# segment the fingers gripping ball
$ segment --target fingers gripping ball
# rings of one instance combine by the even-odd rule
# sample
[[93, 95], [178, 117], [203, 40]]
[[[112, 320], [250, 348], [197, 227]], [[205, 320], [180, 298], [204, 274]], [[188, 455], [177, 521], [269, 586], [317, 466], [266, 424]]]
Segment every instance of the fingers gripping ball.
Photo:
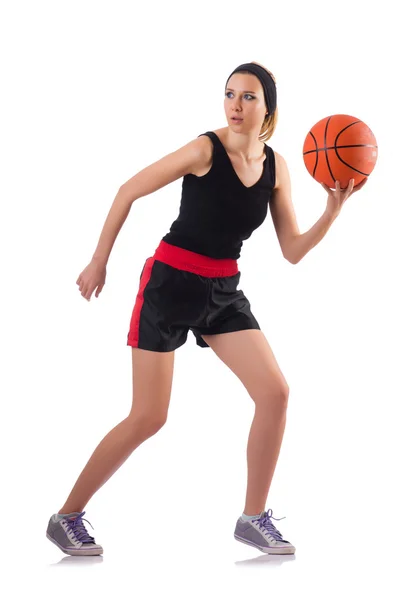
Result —
[[337, 114], [322, 119], [313, 126], [305, 138], [303, 149], [303, 155], [305, 166], [312, 177], [319, 183], [323, 182], [331, 188], [335, 189], [338, 180], [342, 189], [348, 187], [350, 179], [355, 179], [355, 186], [370, 175], [376, 164], [378, 153], [377, 141], [371, 129], [362, 121], [352, 116]]

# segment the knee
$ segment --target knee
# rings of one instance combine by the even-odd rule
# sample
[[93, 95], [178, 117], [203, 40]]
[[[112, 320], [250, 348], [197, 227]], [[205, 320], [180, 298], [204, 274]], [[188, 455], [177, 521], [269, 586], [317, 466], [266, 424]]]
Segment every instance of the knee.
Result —
[[286, 411], [288, 406], [289, 394], [290, 390], [288, 384], [284, 383], [281, 389], [280, 394], [280, 398], [281, 398], [280, 402], [284, 410]]
[[160, 431], [165, 424], [166, 422], [166, 418], [162, 419], [155, 419], [151, 421], [148, 421], [147, 425], [146, 426], [146, 430], [149, 436], [155, 435], [156, 433]]
[[268, 385], [262, 389], [260, 393], [258, 393], [254, 399], [255, 404], [257, 408], [265, 408], [266, 410], [270, 410], [283, 416], [287, 411], [289, 395], [289, 385], [285, 382], [278, 382], [270, 386]]
[[128, 418], [132, 430], [138, 431], [141, 436], [145, 439], [154, 435], [164, 426], [167, 421], [167, 415], [141, 415], [137, 416], [132, 411]]

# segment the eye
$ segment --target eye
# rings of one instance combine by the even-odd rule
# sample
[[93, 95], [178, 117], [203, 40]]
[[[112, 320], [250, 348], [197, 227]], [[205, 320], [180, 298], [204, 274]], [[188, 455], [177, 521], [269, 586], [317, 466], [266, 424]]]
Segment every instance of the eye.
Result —
[[[245, 94], [244, 97], [245, 97], [249, 96], [250, 100], [253, 99], [255, 99], [255, 97], [250, 94]], [[229, 97], [229, 94], [232, 94], [232, 92], [226, 92], [225, 95], [227, 97]]]

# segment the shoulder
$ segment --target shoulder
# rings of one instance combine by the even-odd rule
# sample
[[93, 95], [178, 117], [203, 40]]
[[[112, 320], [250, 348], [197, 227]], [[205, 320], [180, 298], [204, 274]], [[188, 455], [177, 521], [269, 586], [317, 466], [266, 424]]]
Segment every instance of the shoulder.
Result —
[[275, 162], [278, 164], [285, 160], [284, 159], [282, 155], [278, 152], [273, 149], [272, 149], [274, 154], [275, 160]]
[[189, 173], [191, 174], [200, 176], [204, 170], [208, 168], [211, 164], [213, 159], [214, 146], [210, 136], [205, 134], [201, 134], [189, 142], [183, 149], [186, 154], [190, 156], [190, 166]]
[[224, 141], [227, 130], [227, 126], [222, 128], [211, 130], [199, 135], [195, 142], [195, 146], [197, 153], [197, 161], [195, 167], [191, 172], [195, 175], [201, 176], [207, 173], [213, 164], [214, 155], [220, 151], [222, 145], [224, 148]]
[[273, 149], [272, 148], [274, 155], [276, 180], [274, 188], [276, 189], [280, 187], [289, 177], [289, 173], [287, 164], [285, 158], [278, 152]]
[[200, 152], [204, 154], [208, 154], [212, 155], [213, 147], [213, 142], [210, 135], [208, 135], [212, 132], [210, 132], [209, 130], [208, 132], [200, 134], [196, 139], [197, 143], [197, 148], [199, 148]]
[[212, 156], [212, 142], [209, 136], [204, 134], [200, 134], [199, 136], [191, 140], [184, 146], [179, 150], [187, 154], [193, 159], [200, 162], [204, 161]]

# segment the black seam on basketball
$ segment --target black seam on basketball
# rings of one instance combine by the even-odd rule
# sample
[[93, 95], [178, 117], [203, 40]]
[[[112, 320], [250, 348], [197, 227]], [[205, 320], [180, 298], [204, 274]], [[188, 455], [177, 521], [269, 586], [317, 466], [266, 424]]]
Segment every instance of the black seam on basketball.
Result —
[[330, 165], [327, 152], [327, 142], [326, 140], [328, 128], [332, 116], [330, 116], [326, 124], [325, 130], [324, 133], [324, 139], [325, 155], [327, 163], [327, 164], [332, 180], [335, 181]]
[[339, 132], [335, 139], [335, 146], [337, 146], [337, 142], [340, 135], [350, 127], [356, 124], [362, 122], [359, 120], [352, 123], [351, 123], [345, 127], [340, 131]]
[[377, 150], [378, 146], [377, 145], [367, 144], [356, 144], [354, 145], [353, 145], [331, 146], [327, 148], [318, 148], [314, 150], [307, 151], [303, 153], [304, 156], [311, 153], [316, 152], [318, 152], [326, 150], [348, 148], [363, 147], [376, 148]]
[[335, 152], [338, 158], [343, 164], [347, 166], [355, 172], [368, 177], [369, 175], [369, 173], [365, 173], [352, 166], [345, 161], [341, 158], [338, 152], [338, 150], [336, 147]]
[[318, 162], [317, 144], [316, 139], [312, 132], [311, 131], [309, 132], [313, 139], [316, 147], [316, 150], [311, 151], [314, 152], [316, 152], [316, 161], [314, 167], [314, 169], [312, 175], [314, 177], [316, 170]]
[[347, 163], [347, 162], [342, 159], [338, 152], [337, 141], [339, 137], [345, 130], [354, 125], [362, 122], [359, 120], [357, 121], [352, 123], [348, 125], [340, 131], [336, 137], [335, 142], [335, 152], [339, 160], [355, 172], [365, 176], [369, 176], [369, 174], [362, 172], [354, 167], [353, 167]]

